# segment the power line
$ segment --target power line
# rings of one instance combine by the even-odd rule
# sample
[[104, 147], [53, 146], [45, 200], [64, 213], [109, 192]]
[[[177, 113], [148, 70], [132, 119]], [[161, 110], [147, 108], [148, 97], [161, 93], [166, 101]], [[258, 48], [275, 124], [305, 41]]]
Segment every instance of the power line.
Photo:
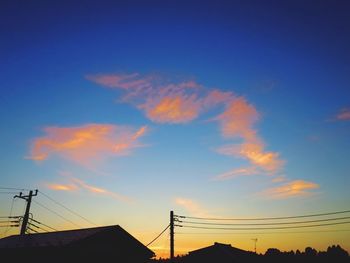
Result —
[[33, 202], [47, 210], [56, 215], [62, 219], [80, 228], [82, 227], [78, 225], [70, 220], [66, 218], [54, 211], [42, 204], [37, 201], [33, 200]]
[[33, 221], [48, 228], [54, 230], [54, 231], [58, 231], [58, 230], [45, 224], [38, 221], [34, 219], [31, 220]]
[[183, 218], [195, 219], [202, 220], [232, 220], [230, 221], [238, 220], [245, 221], [252, 220], [250, 221], [261, 220], [268, 220], [287, 219], [303, 218], [310, 217], [316, 217], [320, 216], [333, 215], [337, 214], [350, 213], [350, 210], [346, 210], [344, 211], [340, 211], [324, 213], [315, 214], [299, 215], [293, 216], [279, 217], [275, 217], [255, 218], [220, 218], [200, 217], [195, 217], [179, 215], [176, 215], [176, 217]]
[[293, 229], [302, 228], [315, 227], [330, 226], [334, 225], [349, 224], [350, 222], [350, 221], [345, 221], [347, 222], [339, 222], [333, 223], [319, 224], [309, 225], [297, 226], [279, 227], [273, 227], [255, 228], [229, 228], [211, 227], [204, 227], [196, 226], [178, 225], [181, 227], [191, 228], [200, 229], [205, 229], [228, 230], [266, 230], [289, 229]]
[[271, 232], [178, 232], [175, 234], [186, 235], [202, 235], [200, 234], [207, 235], [232, 235], [242, 234], [245, 235], [259, 235], [264, 234], [262, 235], [269, 234], [295, 234], [314, 233], [321, 233], [340, 232], [349, 232], [350, 230], [350, 229], [345, 229], [341, 230], [337, 229], [339, 230], [326, 230], [306, 231], [297, 231], [289, 232], [285, 231]]
[[179, 222], [192, 224], [207, 225], [218, 225], [237, 226], [253, 226], [272, 225], [286, 225], [297, 224], [314, 223], [318, 222], [335, 221], [347, 219], [350, 219], [350, 216], [346, 217], [343, 217], [333, 218], [314, 220], [301, 221], [287, 222], [267, 223], [211, 223], [205, 222], [185, 221], [177, 221]]
[[160, 237], [170, 226], [170, 223], [159, 235], [146, 245], [147, 248], [149, 245], [150, 245]]
[[17, 222], [19, 221], [11, 220], [7, 220], [5, 221], [0, 221], [0, 223], [8, 223], [11, 222], [9, 223]]
[[98, 225], [92, 222], [85, 217], [72, 210], [64, 205], [55, 200], [46, 194], [40, 191], [38, 192], [40, 193], [48, 199], [60, 206], [64, 208], [73, 214], [79, 217], [89, 223], [95, 226], [99, 226]]
[[[15, 198], [12, 198], [10, 209], [10, 213], [8, 218], [11, 219], [9, 218], [14, 218], [12, 215], [14, 203], [15, 202]], [[1, 234], [6, 235], [9, 230], [9, 227], [7, 227], [3, 232], [3, 233]]]
[[0, 194], [17, 194], [19, 192], [1, 192], [0, 190]]
[[0, 189], [7, 190], [13, 190], [24, 191], [28, 191], [31, 189], [19, 188], [5, 187], [0, 187]]
[[28, 228], [27, 233], [29, 233], [28, 229], [29, 230], [33, 232], [38, 233], [39, 233], [39, 232], [29, 227]]

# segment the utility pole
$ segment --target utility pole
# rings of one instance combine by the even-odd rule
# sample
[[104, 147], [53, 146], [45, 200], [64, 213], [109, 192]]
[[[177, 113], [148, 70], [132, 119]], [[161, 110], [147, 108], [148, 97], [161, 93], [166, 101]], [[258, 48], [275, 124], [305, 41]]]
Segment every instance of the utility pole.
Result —
[[170, 211], [170, 261], [173, 262], [174, 256], [174, 212], [172, 211]]
[[26, 196], [22, 195], [22, 192], [20, 192], [20, 195], [15, 195], [14, 198], [20, 198], [26, 201], [27, 203], [25, 213], [23, 217], [23, 220], [21, 226], [20, 235], [25, 235], [27, 227], [29, 216], [30, 209], [32, 197], [37, 195], [38, 191], [39, 190], [35, 190], [35, 194], [34, 195], [32, 190], [30, 190], [29, 193], [30, 194]]

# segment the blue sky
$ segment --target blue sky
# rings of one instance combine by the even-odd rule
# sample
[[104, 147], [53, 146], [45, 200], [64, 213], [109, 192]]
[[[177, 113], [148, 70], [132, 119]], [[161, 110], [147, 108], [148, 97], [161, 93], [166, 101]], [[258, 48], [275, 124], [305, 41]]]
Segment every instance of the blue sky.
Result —
[[[244, 216], [280, 215], [347, 209], [350, 197], [346, 187], [349, 183], [350, 126], [350, 60], [349, 3], [342, 1], [150, 1], [50, 1], [3, 1], [0, 5], [0, 54], [1, 108], [0, 114], [1, 144], [0, 153], [1, 185], [22, 188], [39, 188], [101, 224], [122, 224], [146, 243], [166, 223], [170, 208], [184, 213]], [[88, 141], [82, 148], [65, 148], [76, 132], [91, 131], [96, 124], [97, 132], [109, 125], [108, 132], [100, 137], [99, 145]], [[330, 240], [350, 244], [340, 233], [313, 241], [313, 245], [322, 248]], [[211, 103], [203, 102], [214, 90], [227, 95], [219, 102]], [[6, 215], [10, 201], [9, 196], [1, 196], [1, 213]], [[127, 142], [119, 152], [111, 152], [107, 143]], [[135, 203], [130, 206], [112, 194], [129, 196]], [[71, 190], [60, 191], [52, 184], [75, 186]], [[48, 156], [38, 161], [35, 146]], [[227, 125], [239, 125], [239, 131], [224, 131]], [[291, 238], [287, 248], [298, 248], [298, 242]], [[134, 219], [154, 216], [154, 223]], [[69, 227], [48, 218], [57, 228]], [[296, 193], [285, 188], [303, 185]], [[273, 245], [278, 238], [270, 238], [264, 246]], [[232, 176], [222, 181], [220, 176], [230, 171]], [[91, 212], [91, 204], [98, 208], [100, 216]], [[260, 158], [270, 158], [274, 165], [264, 163]], [[92, 187], [105, 190], [101, 197]], [[244, 248], [250, 242], [242, 239], [239, 244]], [[183, 240], [182, 251], [191, 247]], [[93, 155], [88, 158], [80, 155], [89, 151]], [[66, 127], [67, 137], [59, 136]], [[131, 95], [130, 87], [137, 90], [136, 95]], [[143, 87], [149, 87], [151, 92], [144, 92]], [[243, 174], [236, 169], [249, 169]], [[50, 141], [41, 147], [44, 138]], [[234, 242], [226, 236], [225, 243]], [[253, 146], [255, 155], [248, 154]], [[47, 217], [42, 210], [38, 216]], [[143, 85], [135, 86], [133, 80]]]

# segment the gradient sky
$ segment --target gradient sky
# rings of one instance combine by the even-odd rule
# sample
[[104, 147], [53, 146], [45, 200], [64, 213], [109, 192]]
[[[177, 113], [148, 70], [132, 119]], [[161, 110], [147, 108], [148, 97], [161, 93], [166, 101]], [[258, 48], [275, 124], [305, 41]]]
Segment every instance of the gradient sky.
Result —
[[[168, 223], [169, 211], [192, 216], [247, 217], [283, 216], [343, 210], [349, 209], [350, 133], [350, 5], [348, 1], [212, 1], [208, 4], [204, 1], [9, 1], [0, 2], [0, 64], [1, 102], [0, 121], [1, 129], [0, 166], [1, 186], [41, 190], [99, 225], [119, 224], [143, 242], [150, 242]], [[338, 244], [350, 251], [349, 225], [323, 228], [337, 232], [271, 234], [267, 233], [229, 234], [186, 234], [176, 235], [176, 252], [181, 253], [219, 241], [252, 251], [254, 238], [258, 238], [258, 251], [263, 252], [271, 246], [282, 250], [301, 249], [310, 246], [323, 250], [332, 244]], [[76, 228], [33, 203], [32, 211], [35, 218], [58, 229]], [[92, 226], [68, 213], [39, 195], [34, 200], [51, 207], [84, 227]], [[151, 247], [159, 256], [168, 253], [168, 237], [164, 236]], [[8, 215], [12, 197], [1, 194], [0, 215]], [[14, 202], [14, 214], [22, 214], [24, 204], [21, 199]], [[16, 233], [12, 228], [7, 234]]]

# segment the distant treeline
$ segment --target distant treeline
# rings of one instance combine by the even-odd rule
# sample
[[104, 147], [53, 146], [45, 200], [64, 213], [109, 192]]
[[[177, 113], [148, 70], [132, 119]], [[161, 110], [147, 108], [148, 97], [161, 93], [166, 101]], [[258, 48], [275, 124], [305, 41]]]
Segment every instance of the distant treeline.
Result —
[[[300, 263], [321, 262], [337, 263], [350, 262], [350, 257], [347, 251], [342, 248], [338, 245], [334, 245], [328, 247], [326, 251], [318, 251], [311, 247], [306, 247], [304, 251], [298, 251], [300, 250], [283, 252], [276, 248], [270, 248], [263, 254], [257, 254], [250, 252], [245, 255], [240, 255], [234, 256], [225, 254], [224, 252], [220, 255], [216, 254], [214, 259], [213, 255], [208, 254], [199, 258], [191, 256], [191, 254], [182, 256], [178, 256], [174, 258], [173, 263], [239, 263], [255, 262], [268, 263], [292, 263], [296, 262]], [[155, 263], [170, 263], [170, 259], [164, 259], [160, 258], [152, 261]]]

